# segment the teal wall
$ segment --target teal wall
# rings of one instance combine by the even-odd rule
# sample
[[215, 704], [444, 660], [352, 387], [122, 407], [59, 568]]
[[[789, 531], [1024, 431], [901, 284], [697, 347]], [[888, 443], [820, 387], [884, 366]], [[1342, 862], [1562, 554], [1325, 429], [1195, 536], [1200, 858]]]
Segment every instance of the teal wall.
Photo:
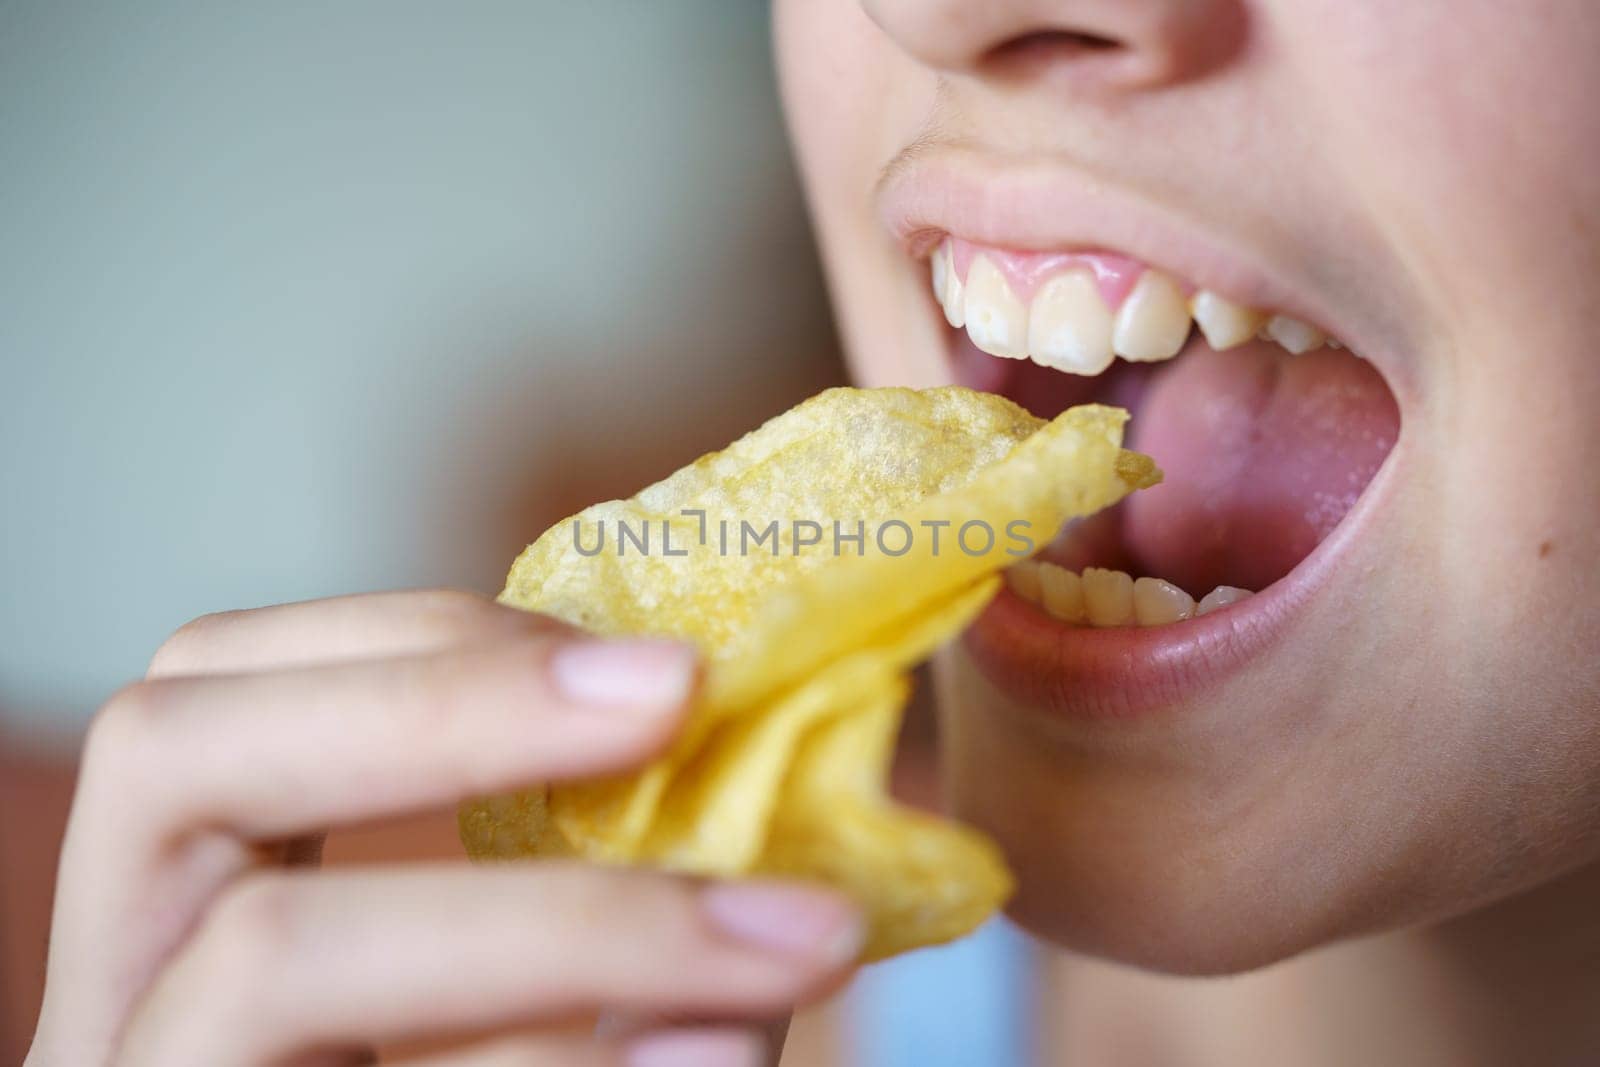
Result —
[[765, 5], [703, 0], [656, 3], [412, 2], [260, 3], [0, 1], [0, 719], [76, 727], [111, 689], [137, 674], [164, 633], [203, 611], [362, 589], [443, 582], [493, 590], [512, 554], [546, 522], [597, 496], [625, 493], [836, 377], [831, 337], [772, 89]]

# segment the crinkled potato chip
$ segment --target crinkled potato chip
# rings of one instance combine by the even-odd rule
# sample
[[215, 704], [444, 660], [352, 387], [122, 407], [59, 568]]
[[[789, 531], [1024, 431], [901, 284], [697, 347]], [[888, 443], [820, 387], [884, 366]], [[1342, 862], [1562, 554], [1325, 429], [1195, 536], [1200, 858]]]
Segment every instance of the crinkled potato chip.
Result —
[[603, 862], [644, 863], [705, 875], [771, 874], [826, 882], [855, 897], [869, 917], [868, 960], [959, 937], [991, 915], [1011, 893], [1012, 879], [993, 843], [971, 829], [893, 804], [883, 786], [912, 667], [975, 619], [999, 587], [998, 571], [1045, 544], [1067, 520], [1097, 511], [1161, 477], [1149, 458], [1120, 448], [1125, 411], [1088, 404], [1046, 423], [999, 396], [949, 386], [936, 389], [830, 389], [628, 499], [595, 505], [548, 531], [515, 561], [500, 601], [602, 633], [670, 636], [697, 644], [707, 659], [704, 686], [687, 724], [666, 755], [637, 773], [603, 780], [555, 785], [465, 804], [460, 815], [461, 838], [474, 859], [574, 855]]

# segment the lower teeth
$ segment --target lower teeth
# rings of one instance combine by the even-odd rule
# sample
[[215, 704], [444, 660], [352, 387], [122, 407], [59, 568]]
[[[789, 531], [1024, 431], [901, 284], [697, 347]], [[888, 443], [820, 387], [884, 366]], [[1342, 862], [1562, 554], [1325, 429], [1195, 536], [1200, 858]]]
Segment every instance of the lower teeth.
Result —
[[1231, 586], [1218, 586], [1196, 603], [1193, 597], [1170, 582], [1152, 576], [1135, 579], [1124, 571], [1088, 567], [1080, 574], [1050, 562], [1025, 559], [1006, 570], [1007, 583], [1017, 596], [1036, 606], [1056, 620], [1072, 624], [1104, 628], [1127, 626], [1160, 626], [1204, 615], [1251, 596], [1251, 591]]

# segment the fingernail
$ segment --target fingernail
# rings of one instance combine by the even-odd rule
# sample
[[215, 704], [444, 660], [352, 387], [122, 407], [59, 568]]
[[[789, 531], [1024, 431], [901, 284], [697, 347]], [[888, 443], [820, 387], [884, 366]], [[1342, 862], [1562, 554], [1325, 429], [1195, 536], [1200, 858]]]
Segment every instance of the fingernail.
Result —
[[560, 647], [552, 656], [548, 667], [555, 683], [566, 696], [576, 702], [601, 706], [664, 708], [681, 704], [688, 696], [695, 679], [695, 655], [687, 645], [662, 640], [582, 641]]
[[864, 933], [858, 911], [843, 897], [831, 891], [774, 883], [715, 883], [701, 892], [702, 909], [712, 924], [726, 935], [761, 948], [833, 962], [845, 962], [859, 953]]
[[756, 1034], [739, 1031], [702, 1031], [669, 1031], [649, 1035], [634, 1041], [628, 1046], [625, 1059], [626, 1067], [758, 1067], [764, 1054], [762, 1042]]

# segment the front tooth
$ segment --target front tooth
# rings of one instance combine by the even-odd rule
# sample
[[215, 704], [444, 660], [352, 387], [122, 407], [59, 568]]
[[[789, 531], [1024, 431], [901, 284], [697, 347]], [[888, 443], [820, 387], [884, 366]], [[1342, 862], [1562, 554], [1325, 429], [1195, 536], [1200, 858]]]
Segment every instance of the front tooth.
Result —
[[1117, 313], [1113, 335], [1113, 346], [1115, 354], [1131, 361], [1155, 361], [1173, 358], [1181, 348], [1189, 330], [1190, 318], [1186, 300], [1174, 280], [1158, 270], [1145, 270]]
[[946, 244], [941, 244], [934, 252], [930, 258], [931, 280], [932, 287], [935, 298], [942, 306], [946, 301], [949, 278], [951, 271]]
[[1134, 622], [1133, 581], [1127, 572], [1097, 568], [1086, 568], [1081, 575], [1086, 613], [1090, 624], [1097, 627], [1110, 627], [1130, 625]]
[[1254, 309], [1237, 304], [1207, 290], [1200, 290], [1191, 301], [1192, 314], [1207, 342], [1214, 350], [1222, 351], [1252, 339], [1267, 321], [1266, 315]]
[[1040, 565], [1042, 604], [1048, 614], [1060, 621], [1080, 624], [1086, 621], [1085, 602], [1082, 581], [1077, 573], [1055, 564], [1046, 562]]
[[1022, 560], [1005, 570], [1007, 583], [1015, 594], [1028, 602], [1036, 605], [1041, 603], [1041, 564], [1033, 560]]
[[955, 271], [952, 260], [948, 278], [946, 295], [942, 306], [947, 321], [953, 328], [962, 328], [965, 323], [965, 309], [964, 286], [962, 281]]
[[[954, 328], [960, 328], [965, 324], [964, 285], [955, 268], [953, 248], [947, 239], [935, 254], [934, 279], [935, 293], [940, 302], [947, 322]], [[943, 262], [942, 269], [937, 261], [941, 258]]]
[[1161, 579], [1150, 577], [1141, 577], [1133, 583], [1133, 600], [1135, 616], [1140, 626], [1154, 626], [1176, 622], [1193, 617], [1196, 609], [1195, 600], [1183, 590]]
[[1000, 271], [985, 256], [977, 256], [970, 266], [965, 288], [964, 315], [966, 328], [971, 339], [978, 348], [990, 354], [1007, 358], [1022, 358], [1026, 357], [1027, 310], [1013, 293]]
[[1092, 273], [1082, 270], [1074, 270], [1053, 278], [1042, 287], [1034, 298], [1029, 313], [1027, 348], [1035, 363], [1077, 374], [1096, 375], [1105, 370], [1113, 360], [1112, 338], [1113, 316], [1101, 298]]
[[1246, 589], [1224, 585], [1217, 587], [1203, 597], [1198, 606], [1197, 615], [1203, 616], [1222, 607], [1238, 602], [1252, 595], [1251, 591]]
[[1286, 315], [1275, 315], [1268, 322], [1265, 329], [1267, 336], [1292, 354], [1301, 354], [1321, 346], [1327, 339], [1326, 335], [1314, 326]]

